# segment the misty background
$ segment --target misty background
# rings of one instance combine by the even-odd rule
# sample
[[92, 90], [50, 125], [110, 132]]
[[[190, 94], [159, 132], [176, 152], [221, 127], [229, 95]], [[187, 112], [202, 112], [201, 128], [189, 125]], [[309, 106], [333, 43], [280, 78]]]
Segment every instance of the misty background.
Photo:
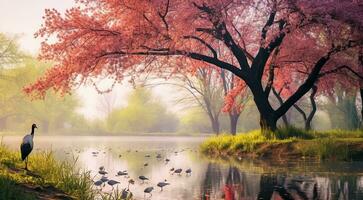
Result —
[[[0, 5], [0, 47], [4, 52], [10, 50], [11, 59], [3, 57], [0, 61], [0, 133], [5, 134], [12, 134], [23, 133], [33, 122], [37, 123], [41, 134], [103, 135], [132, 134], [191, 134], [214, 133], [209, 117], [203, 108], [189, 91], [177, 86], [180, 80], [153, 79], [149, 81], [132, 84], [126, 81], [116, 85], [111, 92], [102, 94], [97, 92], [94, 85], [84, 85], [74, 90], [71, 95], [61, 96], [50, 91], [44, 100], [32, 100], [22, 92], [22, 88], [42, 75], [52, 64], [39, 61], [36, 58], [41, 42], [32, 36], [39, 28], [45, 8], [55, 8], [61, 11], [72, 6], [74, 0], [63, 0], [61, 4], [56, 0], [23, 1], [19, 0], [1, 0]], [[356, 129], [359, 125], [360, 116], [357, 111], [357, 103], [361, 99], [355, 94], [346, 94], [343, 88], [336, 88], [337, 94], [332, 98], [321, 96], [317, 99], [318, 111], [313, 121], [313, 128], [321, 130], [334, 128], [349, 129]], [[259, 117], [251, 97], [246, 102], [238, 122], [237, 131], [241, 132], [259, 128]], [[221, 91], [216, 98], [214, 107], [220, 126], [220, 132], [229, 132], [229, 127], [228, 113], [222, 112], [224, 95]], [[304, 127], [302, 116], [295, 110], [290, 110], [287, 115], [288, 121], [293, 121], [295, 126]], [[114, 81], [108, 80], [99, 80], [95, 83], [100, 90], [108, 90]], [[307, 99], [300, 101], [300, 107], [308, 110], [310, 105]]]

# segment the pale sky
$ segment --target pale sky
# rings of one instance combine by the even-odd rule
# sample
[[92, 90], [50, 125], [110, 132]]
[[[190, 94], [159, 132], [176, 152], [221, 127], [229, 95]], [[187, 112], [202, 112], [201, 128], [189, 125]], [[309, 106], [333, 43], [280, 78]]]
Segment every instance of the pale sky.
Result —
[[[19, 42], [21, 49], [33, 55], [37, 55], [40, 47], [40, 40], [33, 37], [34, 33], [39, 29], [42, 22], [42, 17], [46, 8], [55, 8], [61, 12], [69, 8], [74, 4], [74, 0], [0, 0], [0, 31], [7, 34], [19, 36]], [[78, 110], [89, 119], [100, 118], [104, 117], [103, 113], [99, 111], [99, 103], [100, 97], [93, 87], [89, 86], [82, 86], [76, 91], [81, 98], [83, 107]], [[175, 94], [174, 89], [164, 86], [162, 87], [153, 88], [154, 95], [159, 98], [168, 105], [171, 110], [176, 111], [179, 109], [174, 104], [176, 97], [170, 94]], [[112, 92], [117, 96], [117, 100], [115, 106], [127, 105], [126, 98], [127, 96], [132, 89], [129, 84], [117, 85]], [[102, 82], [107, 86], [107, 81]]]

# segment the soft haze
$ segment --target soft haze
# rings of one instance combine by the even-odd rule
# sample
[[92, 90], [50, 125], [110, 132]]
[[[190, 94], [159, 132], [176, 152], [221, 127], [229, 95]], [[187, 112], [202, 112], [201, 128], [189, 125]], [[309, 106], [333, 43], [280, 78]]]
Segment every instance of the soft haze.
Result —
[[[41, 40], [34, 38], [34, 33], [40, 28], [45, 9], [50, 8], [55, 8], [62, 12], [74, 5], [74, 0], [36, 0], [32, 1], [22, 0], [0, 0], [0, 32], [19, 37], [18, 41], [21, 49], [30, 54], [36, 56], [39, 51]], [[104, 117], [104, 113], [100, 112], [98, 108], [100, 99], [99, 95], [92, 86], [82, 86], [75, 91], [80, 95], [82, 106], [79, 111], [89, 119], [102, 118]], [[153, 89], [155, 96], [160, 97], [168, 106], [171, 110], [176, 111], [180, 109], [174, 105], [175, 96], [173, 96], [173, 89], [166, 86], [161, 86]], [[112, 92], [117, 96], [117, 100], [114, 106], [117, 107], [127, 104], [126, 98], [132, 88], [129, 84], [124, 83], [121, 85], [117, 85]], [[103, 86], [107, 88], [111, 81], [106, 80], [99, 83]]]

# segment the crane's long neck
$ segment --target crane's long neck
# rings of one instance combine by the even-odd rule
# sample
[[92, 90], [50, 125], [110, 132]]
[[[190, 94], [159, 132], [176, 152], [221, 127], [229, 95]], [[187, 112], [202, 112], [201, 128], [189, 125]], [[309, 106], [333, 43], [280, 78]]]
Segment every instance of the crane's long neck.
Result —
[[32, 127], [31, 133], [32, 137], [33, 135], [34, 137], [35, 127]]

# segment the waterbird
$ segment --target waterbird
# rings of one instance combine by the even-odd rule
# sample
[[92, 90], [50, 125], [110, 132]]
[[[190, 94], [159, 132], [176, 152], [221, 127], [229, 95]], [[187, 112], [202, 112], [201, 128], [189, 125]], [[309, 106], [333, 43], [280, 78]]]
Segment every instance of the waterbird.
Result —
[[129, 189], [124, 188], [122, 191], [121, 195], [121, 199], [126, 199], [130, 196], [129, 195], [132, 195], [132, 193], [130, 194]]
[[173, 172], [175, 170], [174, 167], [170, 169], [170, 172]]
[[104, 166], [100, 166], [99, 169], [100, 171], [104, 171], [105, 169], [105, 167]]
[[171, 160], [167, 158], [166, 157], [165, 161], [168, 162]]
[[108, 174], [106, 171], [100, 170], [98, 173], [102, 175], [104, 175]]
[[145, 157], [150, 157], [150, 155], [148, 154], [146, 154]]
[[144, 163], [144, 167], [147, 167], [148, 165], [148, 163]]
[[128, 185], [127, 189], [129, 190], [129, 187], [131, 183], [132, 185], [136, 182], [132, 179], [129, 179], [128, 181]]
[[165, 181], [164, 182], [160, 182], [157, 184], [158, 188], [159, 186], [161, 190], [159, 191], [163, 191], [163, 187], [169, 185], [170, 185], [170, 182], [169, 184], [165, 178]]
[[192, 174], [190, 173], [192, 172], [191, 168], [189, 168], [185, 171], [187, 176]]
[[100, 180], [103, 182], [107, 182], [109, 180], [106, 176], [102, 176]]
[[181, 168], [174, 170], [172, 174], [177, 173], [179, 176], [180, 174], [182, 171], [182, 169]]
[[118, 174], [115, 176], [123, 176], [128, 175], [128, 173], [125, 169], [124, 171], [120, 171], [116, 173]]
[[100, 180], [99, 180], [93, 183], [95, 184], [93, 185], [100, 186], [104, 183]]
[[156, 158], [158, 159], [162, 158], [161, 154], [157, 154]]
[[146, 189], [145, 187], [144, 193], [144, 197], [146, 193], [150, 194], [150, 198], [152, 195], [152, 193], [151, 193], [154, 188], [152, 187], [147, 187]]
[[121, 183], [119, 182], [114, 180], [110, 180], [106, 183], [111, 186], [112, 186], [113, 189], [114, 185]]
[[143, 181], [142, 182], [143, 184], [145, 180], [150, 180], [148, 178], [142, 175], [143, 176], [139, 176], [139, 179]]
[[33, 142], [34, 135], [35, 129], [36, 128], [37, 128], [36, 124], [32, 124], [31, 131], [31, 133], [25, 136], [24, 135], [23, 141], [20, 147], [21, 153], [21, 157], [24, 162], [25, 159], [25, 170], [28, 170], [27, 166], [28, 162], [28, 156], [31, 152], [33, 148], [34, 143]]

